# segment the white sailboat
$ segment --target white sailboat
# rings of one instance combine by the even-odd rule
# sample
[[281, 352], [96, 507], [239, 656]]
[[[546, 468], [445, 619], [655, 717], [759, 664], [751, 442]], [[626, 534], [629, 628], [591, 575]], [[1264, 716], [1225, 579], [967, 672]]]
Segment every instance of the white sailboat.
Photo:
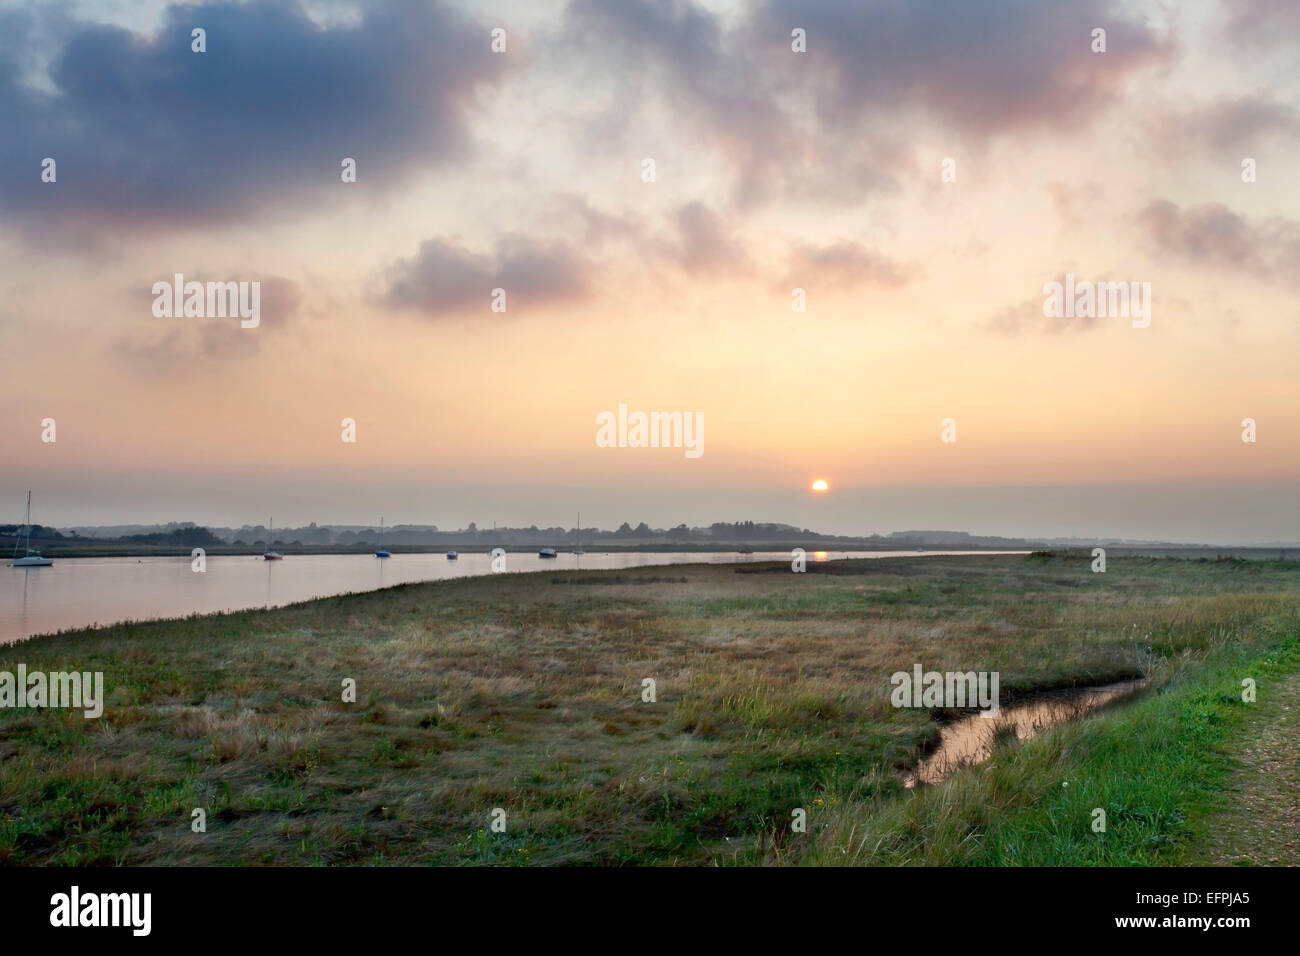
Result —
[[577, 534], [577, 546], [572, 552], [572, 554], [579, 556], [587, 554], [581, 547], [581, 521], [580, 512], [578, 513]]
[[273, 518], [269, 519], [267, 548], [263, 556], [266, 561], [276, 560], [282, 560], [282, 555], [272, 547], [273, 537]]
[[40, 555], [39, 551], [33, 551], [30, 546], [30, 534], [31, 530], [30, 517], [31, 491], [29, 490], [27, 498], [27, 507], [24, 521], [25, 537], [23, 557], [17, 557], [18, 543], [16, 539], [13, 559], [11, 563], [11, 567], [38, 567], [49, 566], [53, 565], [53, 560]]

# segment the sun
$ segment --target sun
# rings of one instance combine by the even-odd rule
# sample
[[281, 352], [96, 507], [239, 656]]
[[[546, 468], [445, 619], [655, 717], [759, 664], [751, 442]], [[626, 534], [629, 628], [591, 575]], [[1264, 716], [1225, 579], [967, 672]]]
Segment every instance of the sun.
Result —
[[829, 485], [827, 481], [819, 478], [813, 481], [811, 487], [814, 492], [825, 492], [829, 490]]

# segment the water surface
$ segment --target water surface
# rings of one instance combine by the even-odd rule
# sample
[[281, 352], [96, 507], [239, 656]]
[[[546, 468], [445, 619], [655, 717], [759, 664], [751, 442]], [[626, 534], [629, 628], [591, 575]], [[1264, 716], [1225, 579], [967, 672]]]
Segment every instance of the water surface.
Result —
[[[491, 573], [488, 553], [461, 552], [458, 561], [448, 561], [443, 554], [396, 554], [385, 560], [369, 554], [288, 556], [274, 563], [251, 556], [208, 556], [204, 573], [192, 572], [190, 557], [117, 557], [56, 559], [52, 567], [22, 569], [0, 565], [0, 645], [38, 634], [93, 625], [273, 606], [348, 592], [367, 591], [398, 584]], [[741, 555], [733, 552], [642, 552], [567, 554], [544, 560], [531, 550], [507, 553], [507, 573], [542, 570], [615, 569], [690, 563], [738, 564], [791, 559], [788, 551]], [[809, 562], [849, 557], [920, 557], [914, 552], [808, 552]], [[937, 551], [925, 554], [963, 554]]]
[[1047, 728], [1079, 718], [1112, 702], [1140, 691], [1146, 684], [1146, 680], [1129, 680], [1101, 686], [1046, 692], [1023, 703], [1006, 706], [994, 717], [984, 717], [977, 714], [962, 718], [942, 728], [940, 745], [921, 762], [904, 782], [909, 789], [919, 783], [936, 784], [962, 768], [984, 761], [992, 754], [998, 738], [1013, 735], [1020, 740], [1027, 739]]

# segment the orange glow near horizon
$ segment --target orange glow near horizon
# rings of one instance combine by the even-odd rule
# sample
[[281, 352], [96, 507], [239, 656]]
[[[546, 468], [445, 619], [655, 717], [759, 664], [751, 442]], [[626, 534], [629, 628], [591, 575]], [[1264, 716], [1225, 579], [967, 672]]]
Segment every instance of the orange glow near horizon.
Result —
[[824, 479], [817, 479], [813, 481], [811, 488], [815, 492], [823, 493], [829, 490], [829, 483]]

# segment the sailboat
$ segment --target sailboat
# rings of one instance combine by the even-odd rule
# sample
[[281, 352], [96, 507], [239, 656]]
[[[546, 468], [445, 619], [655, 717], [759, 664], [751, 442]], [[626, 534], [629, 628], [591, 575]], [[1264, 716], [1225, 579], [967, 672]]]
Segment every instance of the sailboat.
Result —
[[581, 521], [580, 512], [578, 513], [577, 534], [577, 547], [572, 552], [572, 554], [579, 556], [587, 554], [581, 547]]
[[30, 534], [31, 530], [30, 515], [31, 491], [29, 490], [27, 500], [27, 508], [24, 523], [25, 532], [24, 557], [17, 557], [18, 544], [16, 539], [13, 559], [11, 563], [13, 567], [38, 567], [49, 566], [53, 565], [53, 560], [40, 555], [39, 551], [33, 551], [30, 546]]
[[374, 552], [375, 558], [387, 558], [391, 557], [390, 552], [384, 547], [382, 542], [383, 536], [383, 518], [381, 515], [380, 542], [379, 548]]
[[267, 549], [263, 554], [264, 560], [270, 561], [273, 560], [282, 560], [282, 556], [279, 552], [274, 550], [272, 546], [273, 536], [273, 518], [269, 520]]

